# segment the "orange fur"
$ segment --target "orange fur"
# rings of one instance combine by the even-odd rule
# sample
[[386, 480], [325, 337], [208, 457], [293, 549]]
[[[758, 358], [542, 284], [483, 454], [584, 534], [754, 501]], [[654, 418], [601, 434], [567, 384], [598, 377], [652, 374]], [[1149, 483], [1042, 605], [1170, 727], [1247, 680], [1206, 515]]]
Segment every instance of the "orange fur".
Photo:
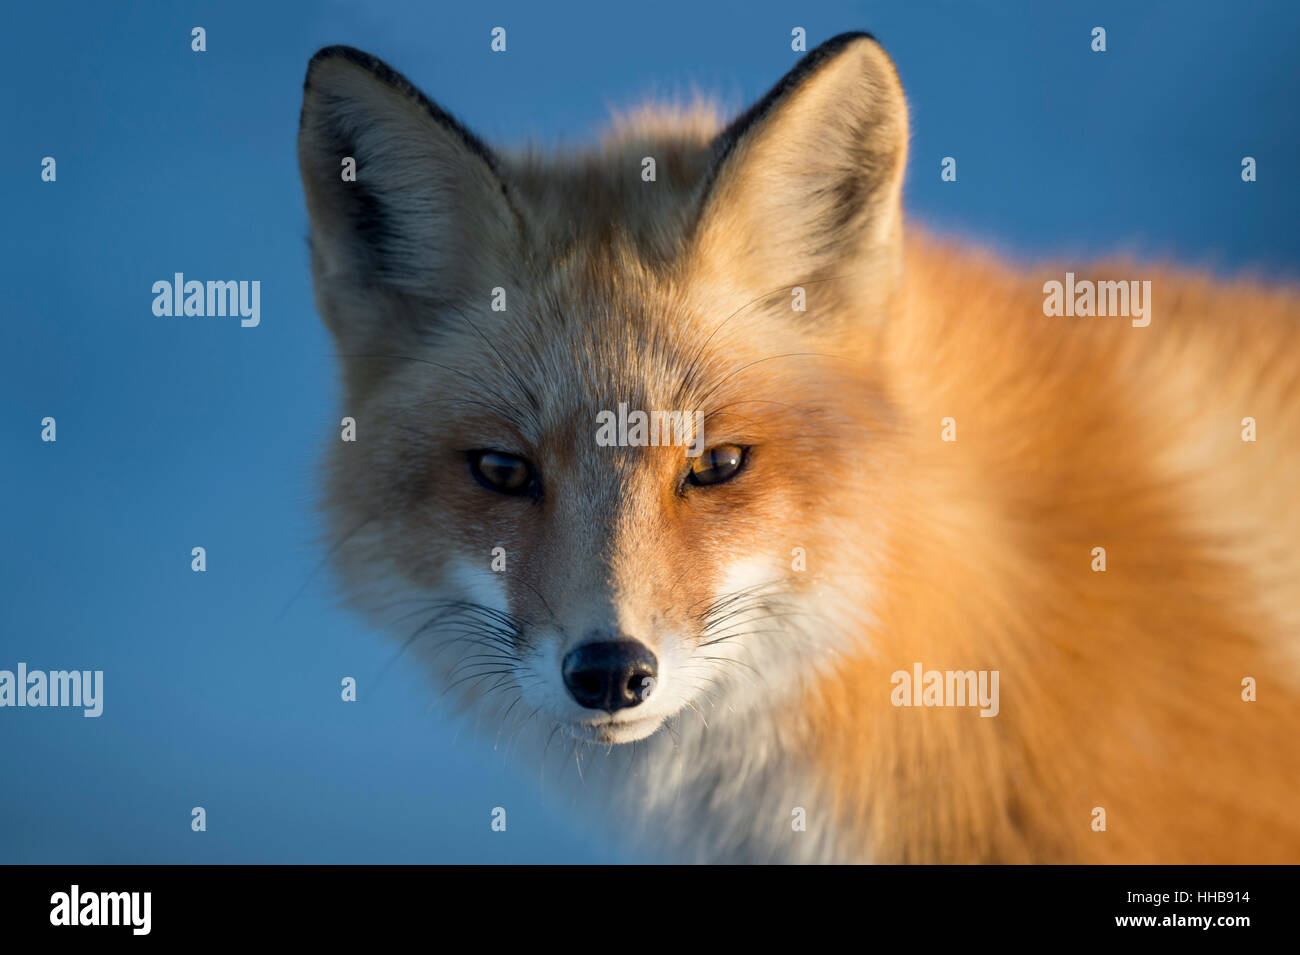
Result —
[[[1044, 317], [1040, 284], [1065, 269], [1009, 270], [988, 259], [916, 239], [907, 248], [904, 313], [887, 332], [888, 376], [902, 411], [883, 606], [871, 653], [860, 653], [807, 695], [807, 741], [815, 773], [834, 779], [838, 810], [875, 859], [898, 861], [1295, 862], [1300, 859], [1300, 698], [1296, 693], [1296, 612], [1300, 602], [1300, 509], [1294, 505], [1300, 482], [1300, 299], [1243, 283], [1217, 285], [1202, 276], [1116, 263], [1099, 275], [1152, 277], [1155, 318], [1146, 329], [1117, 318]], [[875, 688], [915, 660], [937, 667], [1000, 669], [1003, 706], [997, 719], [978, 719], [969, 710], [896, 708]], [[1259, 442], [1242, 442], [1240, 420], [1249, 414], [1259, 421]], [[949, 415], [957, 420], [957, 441], [939, 441], [939, 421]], [[1108, 570], [1092, 572], [1089, 554], [1095, 545], [1107, 548]], [[1250, 675], [1260, 684], [1257, 702], [1243, 702], [1241, 680]], [[1092, 807], [1106, 809], [1107, 831], [1091, 831]]]
[[[1130, 262], [1012, 269], [984, 255], [903, 231], [900, 194], [907, 144], [906, 107], [893, 65], [869, 36], [843, 35], [817, 49], [755, 109], [719, 133], [703, 110], [641, 113], [621, 122], [597, 150], [566, 156], [495, 156], [385, 65], [352, 49], [322, 50], [309, 72], [300, 143], [319, 304], [344, 357], [345, 408], [360, 424], [358, 442], [334, 447], [329, 499], [337, 560], [356, 602], [381, 615], [394, 602], [443, 608], [409, 639], [430, 642], [433, 670], [512, 733], [533, 729], [546, 744], [562, 728], [580, 745], [637, 741], [594, 758], [583, 783], [605, 770], [609, 800], [699, 858], [992, 862], [1300, 862], [1300, 556], [1300, 295]], [[597, 446], [593, 422], [620, 404], [703, 413], [710, 444], [746, 447], [745, 470], [717, 487], [690, 487], [684, 449]], [[592, 636], [640, 642], [661, 661], [655, 694], [620, 713], [578, 709], [560, 681], [561, 659]], [[1151, 322], [1045, 316], [1043, 283], [1064, 275], [1151, 281]], [[1001, 711], [893, 706], [891, 675], [916, 663], [933, 670], [998, 670]], [[474, 482], [466, 462], [476, 448], [528, 461], [546, 489], [531, 500], [505, 497]], [[339, 181], [339, 155], [358, 156], [357, 182]], [[494, 548], [510, 556], [507, 572], [487, 569]], [[1240, 440], [1244, 417], [1257, 421], [1258, 441]], [[644, 156], [657, 158], [657, 179], [640, 177]], [[1244, 678], [1257, 680], [1258, 700], [1242, 700]], [[1106, 571], [1092, 570], [1093, 548], [1106, 548]], [[808, 811], [807, 831], [790, 826], [795, 809]]]

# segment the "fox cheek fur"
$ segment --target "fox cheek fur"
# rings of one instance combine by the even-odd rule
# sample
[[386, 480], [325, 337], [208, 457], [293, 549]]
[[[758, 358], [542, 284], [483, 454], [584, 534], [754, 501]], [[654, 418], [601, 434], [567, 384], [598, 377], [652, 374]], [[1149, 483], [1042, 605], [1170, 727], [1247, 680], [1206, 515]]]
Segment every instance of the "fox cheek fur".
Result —
[[[909, 132], [906, 105], [894, 64], [867, 34], [842, 34], [812, 51], [759, 102], [725, 127], [709, 109], [647, 109], [621, 118], [598, 148], [566, 156], [495, 152], [381, 61], [345, 46], [322, 49], [308, 67], [299, 137], [317, 306], [341, 355], [344, 412], [357, 420], [357, 439], [331, 448], [326, 500], [330, 550], [349, 598], [425, 660], [445, 692], [512, 739], [531, 739], [582, 769], [584, 791], [630, 810], [656, 841], [702, 859], [846, 861], [1251, 861], [1300, 859], [1300, 840], [1289, 801], [1300, 784], [1298, 653], [1284, 642], [1300, 623], [1297, 511], [1279, 488], [1300, 486], [1295, 454], [1274, 455], [1269, 476], [1216, 438], [1189, 408], [1248, 406], [1271, 421], [1281, 447], [1300, 448], [1297, 367], [1268, 357], [1295, 352], [1298, 308], [1294, 294], [1151, 269], [1170, 308], [1144, 329], [1066, 325], [1043, 315], [1040, 276], [1022, 276], [989, 259], [902, 232], [901, 192]], [[891, 702], [891, 675], [915, 663], [1001, 671], [1002, 704], [994, 719], [956, 710], [910, 711]], [[596, 422], [618, 409], [699, 414], [706, 447], [741, 465], [726, 481], [700, 483], [684, 443], [600, 443]], [[1116, 574], [1080, 576], [1078, 560], [1101, 540], [1119, 552]], [[1232, 688], [1243, 674], [1276, 674], [1269, 701], [1245, 707]], [[1102, 839], [1087, 824], [1100, 804], [1114, 822]], [[952, 419], [961, 439], [940, 440], [940, 423]], [[807, 828], [791, 830], [793, 808], [805, 810]]]

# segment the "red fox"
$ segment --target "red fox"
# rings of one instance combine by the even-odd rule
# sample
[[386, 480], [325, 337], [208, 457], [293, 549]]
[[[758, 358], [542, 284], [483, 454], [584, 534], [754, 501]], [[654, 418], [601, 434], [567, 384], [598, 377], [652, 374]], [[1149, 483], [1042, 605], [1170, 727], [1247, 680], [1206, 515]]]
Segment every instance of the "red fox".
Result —
[[383, 62], [346, 46], [321, 49], [308, 66], [299, 138], [317, 306], [337, 344], [354, 438], [331, 449], [326, 506], [336, 567], [350, 599], [418, 654], [448, 695], [504, 739], [565, 759], [565, 781], [675, 858], [709, 861], [1121, 863], [1300, 862], [1300, 294], [1128, 262], [1012, 270], [990, 256], [904, 230], [900, 198], [908, 145], [908, 111], [894, 64], [871, 35], [851, 32], [810, 51], [762, 100], [724, 127], [707, 108], [652, 108], [620, 118], [599, 147], [558, 156], [492, 150]]

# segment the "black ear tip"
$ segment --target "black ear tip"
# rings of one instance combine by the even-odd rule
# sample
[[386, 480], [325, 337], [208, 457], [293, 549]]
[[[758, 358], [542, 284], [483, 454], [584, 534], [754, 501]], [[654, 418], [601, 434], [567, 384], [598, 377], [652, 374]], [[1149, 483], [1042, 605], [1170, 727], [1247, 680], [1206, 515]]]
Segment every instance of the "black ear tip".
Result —
[[308, 60], [307, 73], [309, 77], [314, 70], [327, 61], [338, 58], [346, 59], [356, 62], [366, 57], [365, 52], [346, 45], [330, 45], [321, 48]]
[[818, 63], [833, 56], [853, 43], [865, 40], [884, 50], [884, 46], [874, 34], [866, 31], [847, 31], [836, 35], [818, 45], [806, 53], [799, 65]]
[[305, 89], [310, 88], [313, 76], [318, 69], [331, 61], [344, 60], [363, 70], [391, 83], [395, 80], [405, 81], [381, 59], [354, 47], [346, 45], [331, 45], [322, 48], [313, 55], [308, 63], [304, 85]]
[[867, 31], [857, 30], [855, 31], [846, 31], [834, 36], [820, 44], [815, 50], [825, 47], [830, 47], [839, 48], [859, 39], [864, 39], [879, 43], [875, 35]]
[[341, 44], [332, 44], [320, 48], [310, 59], [309, 66], [321, 61], [334, 57], [342, 57], [352, 58], [368, 56], [364, 52], [352, 46]]
[[415, 104], [438, 123], [453, 132], [471, 152], [479, 156], [494, 174], [499, 175], [499, 164], [490, 149], [457, 120], [431, 100], [407, 78], [378, 57], [348, 45], [332, 45], [321, 48], [310, 59], [304, 84], [303, 106], [300, 115], [300, 129], [321, 98], [313, 95], [313, 80], [323, 65], [342, 60], [364, 71], [396, 93]]

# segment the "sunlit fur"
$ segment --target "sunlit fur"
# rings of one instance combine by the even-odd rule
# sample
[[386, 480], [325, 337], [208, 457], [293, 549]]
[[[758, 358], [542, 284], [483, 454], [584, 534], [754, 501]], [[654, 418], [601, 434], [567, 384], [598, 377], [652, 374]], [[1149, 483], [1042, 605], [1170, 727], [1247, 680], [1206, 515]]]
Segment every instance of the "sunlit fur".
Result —
[[[1297, 294], [1127, 262], [1012, 269], [985, 255], [903, 232], [900, 195], [907, 140], [907, 113], [893, 65], [870, 37], [851, 34], [820, 47], [753, 112], [723, 131], [708, 110], [646, 110], [626, 116], [597, 148], [567, 156], [492, 153], [379, 61], [340, 47], [322, 51], [309, 68], [300, 141], [318, 306], [340, 346], [345, 414], [357, 419], [358, 441], [331, 447], [327, 502], [332, 553], [349, 598], [404, 641], [401, 660], [426, 667], [486, 737], [613, 814], [612, 827], [673, 858], [801, 861], [1300, 861], [1300, 557], [1300, 338]], [[593, 440], [598, 411], [702, 409], [710, 443], [750, 447], [746, 469], [723, 486], [681, 489], [689, 463], [682, 448], [604, 448]], [[644, 704], [611, 717], [578, 707], [563, 690], [559, 660], [592, 633], [640, 639], [660, 658], [660, 681]], [[1046, 318], [1041, 284], [1069, 269], [1080, 277], [1151, 279], [1153, 320]], [[1001, 712], [892, 706], [890, 674], [918, 662], [939, 669], [998, 669]], [[489, 448], [529, 457], [543, 478], [538, 501], [493, 494], [470, 477], [465, 452]], [[358, 159], [357, 183], [340, 180], [341, 156]], [[1257, 419], [1258, 441], [1240, 440], [1243, 417]], [[1107, 571], [1091, 570], [1093, 547], [1106, 547]], [[1258, 701], [1241, 700], [1243, 678], [1258, 681]], [[956, 419], [957, 441], [941, 441], [942, 419]], [[642, 180], [644, 156], [656, 158], [656, 181]]]

